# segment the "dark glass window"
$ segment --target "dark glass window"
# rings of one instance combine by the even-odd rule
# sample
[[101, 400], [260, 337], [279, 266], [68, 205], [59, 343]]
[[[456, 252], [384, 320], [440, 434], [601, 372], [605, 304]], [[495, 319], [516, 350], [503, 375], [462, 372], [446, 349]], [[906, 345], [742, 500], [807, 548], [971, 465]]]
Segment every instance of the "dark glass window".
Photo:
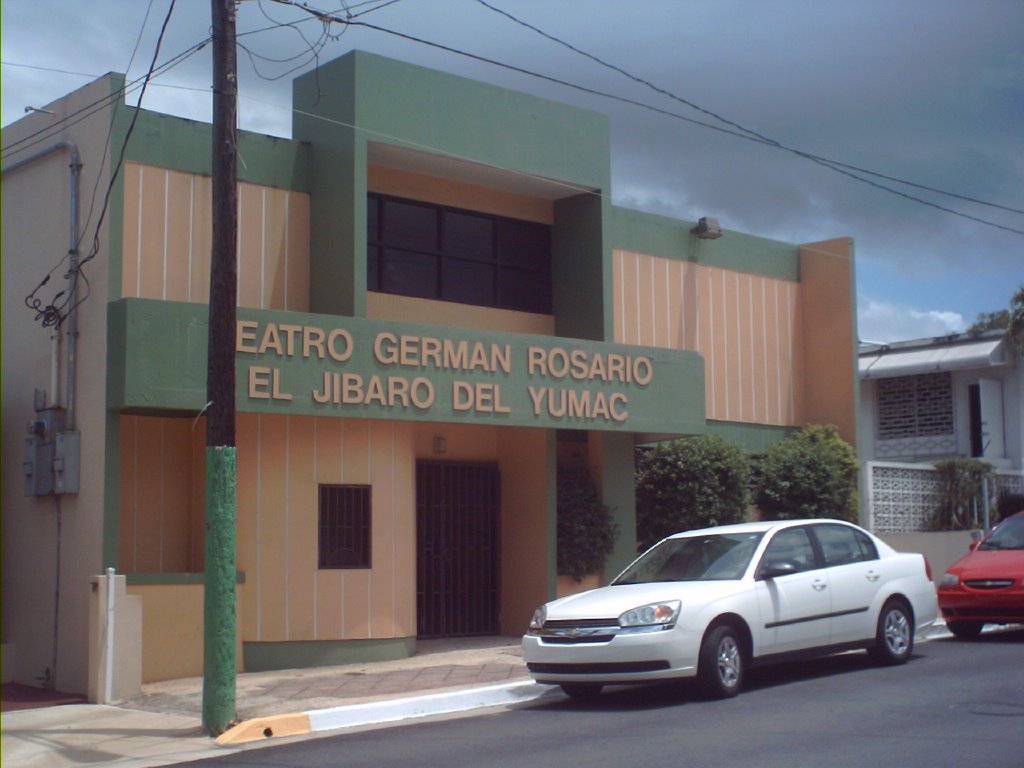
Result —
[[539, 313], [551, 313], [551, 226], [370, 193], [367, 208], [367, 289], [388, 293]]
[[763, 556], [763, 563], [768, 566], [773, 566], [783, 563], [792, 563], [799, 572], [815, 569], [816, 565], [814, 550], [806, 530], [802, 527], [784, 529], [776, 533], [768, 545]]
[[446, 259], [442, 282], [441, 299], [449, 301], [477, 305], [490, 305], [493, 296], [495, 267], [490, 264], [460, 259]]
[[384, 200], [382, 221], [385, 245], [423, 251], [436, 252], [438, 245], [438, 211], [435, 207], [391, 200]]
[[483, 216], [463, 213], [448, 210], [444, 215], [443, 248], [445, 255], [485, 261], [494, 261], [494, 220]]
[[370, 485], [319, 485], [319, 520], [318, 569], [370, 568], [371, 563], [370, 529], [371, 525], [371, 500]]
[[813, 530], [821, 547], [826, 566], [836, 566], [851, 563], [877, 559], [877, 551], [870, 539], [861, 532], [847, 526], [824, 524], [814, 526]]
[[381, 273], [381, 290], [389, 293], [426, 298], [437, 298], [437, 263], [438, 259], [436, 255], [386, 248], [383, 250], [384, 258]]
[[507, 220], [500, 220], [498, 224], [499, 259], [503, 264], [535, 269], [550, 268], [550, 227], [530, 222]]
[[542, 313], [550, 312], [551, 302], [551, 290], [550, 279], [541, 279], [536, 271], [503, 267], [499, 270], [497, 307]]

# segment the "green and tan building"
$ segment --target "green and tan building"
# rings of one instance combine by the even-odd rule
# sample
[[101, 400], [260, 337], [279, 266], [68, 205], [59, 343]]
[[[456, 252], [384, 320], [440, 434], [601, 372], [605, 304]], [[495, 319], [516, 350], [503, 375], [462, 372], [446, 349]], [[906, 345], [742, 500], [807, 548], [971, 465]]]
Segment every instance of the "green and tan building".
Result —
[[[237, 389], [238, 498], [237, 571], [239, 666], [247, 671], [409, 655], [418, 637], [522, 632], [535, 606], [561, 590], [555, 563], [555, 480], [558, 461], [585, 462], [622, 530], [605, 570], [612, 574], [635, 554], [634, 447], [661, 438], [718, 433], [755, 452], [806, 423], [833, 423], [854, 442], [856, 369], [852, 243], [848, 238], [794, 245], [715, 228], [617, 207], [611, 203], [609, 124], [601, 114], [365, 53], [353, 52], [295, 80], [292, 139], [242, 133], [239, 142]], [[124, 107], [121, 77], [110, 74], [3, 131], [3, 634], [5, 679], [85, 692], [97, 667], [96, 577], [113, 567], [141, 618], [123, 621], [117, 641], [139, 653], [142, 681], [201, 674], [207, 317], [211, 232], [210, 125]], [[57, 291], [67, 288], [78, 273], [74, 333]], [[78, 242], [81, 271], [68, 271], [69, 242]], [[97, 231], [103, 193], [110, 187], [109, 205]]]

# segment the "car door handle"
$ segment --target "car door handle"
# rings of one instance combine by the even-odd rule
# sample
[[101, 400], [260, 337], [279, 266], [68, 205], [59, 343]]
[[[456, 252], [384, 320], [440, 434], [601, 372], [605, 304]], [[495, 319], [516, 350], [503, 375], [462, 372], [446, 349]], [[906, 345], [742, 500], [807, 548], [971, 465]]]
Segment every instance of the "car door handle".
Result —
[[824, 590], [827, 586], [827, 582], [821, 579], [817, 579], [812, 582], [812, 586], [816, 591], [820, 591]]
[[880, 578], [880, 574], [872, 570], [872, 571], [867, 572], [866, 577], [868, 581], [875, 582]]

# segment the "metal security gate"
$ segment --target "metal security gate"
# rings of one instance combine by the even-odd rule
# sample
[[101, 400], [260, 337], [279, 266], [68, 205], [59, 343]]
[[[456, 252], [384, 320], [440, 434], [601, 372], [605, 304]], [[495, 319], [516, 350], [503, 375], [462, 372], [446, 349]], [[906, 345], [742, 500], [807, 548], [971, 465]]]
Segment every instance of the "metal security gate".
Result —
[[417, 635], [422, 638], [498, 634], [499, 630], [500, 474], [496, 463], [417, 462]]

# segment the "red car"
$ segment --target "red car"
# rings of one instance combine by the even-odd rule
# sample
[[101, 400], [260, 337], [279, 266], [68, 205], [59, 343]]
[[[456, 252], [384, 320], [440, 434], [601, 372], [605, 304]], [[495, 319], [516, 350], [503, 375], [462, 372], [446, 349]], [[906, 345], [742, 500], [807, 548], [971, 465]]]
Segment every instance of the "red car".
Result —
[[938, 603], [950, 631], [959, 639], [969, 639], [977, 637], [985, 623], [1001, 624], [1024, 623], [1024, 510], [1005, 519], [978, 543], [972, 544], [971, 551], [947, 570], [940, 583], [938, 591]]

